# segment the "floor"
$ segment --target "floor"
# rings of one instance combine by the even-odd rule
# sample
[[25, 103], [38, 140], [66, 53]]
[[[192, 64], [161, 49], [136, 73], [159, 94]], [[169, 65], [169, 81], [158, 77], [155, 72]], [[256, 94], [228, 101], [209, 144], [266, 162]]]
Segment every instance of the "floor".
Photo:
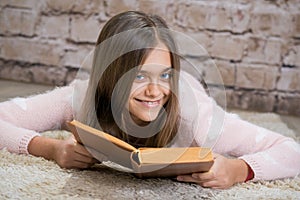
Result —
[[[54, 88], [53, 86], [27, 83], [18, 82], [0, 79], [0, 102], [4, 101], [11, 98], [18, 96], [19, 97], [25, 97], [29, 95], [34, 95], [34, 94], [43, 92]], [[280, 116], [282, 120], [282, 121], [286, 123], [289, 128], [295, 130], [296, 134], [299, 135], [300, 133], [300, 117], [282, 115]]]
[[11, 98], [18, 96], [21, 97], [25, 97], [29, 95], [31, 95], [49, 90], [50, 90], [54, 87], [53, 86], [43, 85], [27, 83], [18, 82], [0, 79], [0, 102], [4, 101]]

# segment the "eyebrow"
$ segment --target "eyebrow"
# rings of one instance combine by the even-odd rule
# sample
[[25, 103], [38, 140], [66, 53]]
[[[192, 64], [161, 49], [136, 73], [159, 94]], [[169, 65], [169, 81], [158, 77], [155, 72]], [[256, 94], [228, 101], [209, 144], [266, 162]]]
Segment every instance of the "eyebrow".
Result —
[[[170, 66], [165, 69], [161, 71], [161, 73], [164, 72], [171, 71], [173, 68]], [[138, 71], [138, 73], [148, 73], [148, 71], [143, 70], [139, 70], [141, 71]]]

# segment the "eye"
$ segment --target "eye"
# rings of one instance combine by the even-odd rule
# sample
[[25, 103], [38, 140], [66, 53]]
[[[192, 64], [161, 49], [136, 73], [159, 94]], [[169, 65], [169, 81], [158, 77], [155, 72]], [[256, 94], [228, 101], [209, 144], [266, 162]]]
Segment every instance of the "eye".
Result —
[[161, 78], [164, 80], [169, 80], [172, 76], [171, 72], [166, 72], [162, 74], [161, 73]]
[[139, 74], [137, 76], [136, 74], [135, 80], [137, 81], [141, 81], [145, 80], [146, 76], [145, 78], [145, 75]]

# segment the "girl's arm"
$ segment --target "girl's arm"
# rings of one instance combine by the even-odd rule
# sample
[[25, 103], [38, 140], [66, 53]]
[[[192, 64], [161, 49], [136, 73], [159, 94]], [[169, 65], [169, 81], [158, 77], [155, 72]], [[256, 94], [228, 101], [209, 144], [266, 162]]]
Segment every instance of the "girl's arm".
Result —
[[49, 160], [55, 160], [61, 167], [66, 168], [87, 168], [94, 164], [98, 162], [82, 145], [78, 144], [73, 136], [65, 140], [61, 140], [49, 138], [41, 137], [34, 137], [30, 142], [28, 146], [28, 152], [33, 155], [43, 157]]
[[247, 179], [248, 173], [248, 166], [244, 160], [238, 159], [229, 159], [219, 154], [214, 153], [214, 163], [209, 172], [203, 173], [194, 173], [190, 175], [182, 175], [177, 177], [177, 180], [187, 182], [193, 182], [198, 184], [204, 187], [208, 187], [218, 189], [223, 189], [231, 187], [235, 183], [243, 182]]
[[[300, 145], [290, 138], [242, 120], [235, 115], [224, 112], [221, 108], [214, 103], [214, 101], [205, 94], [202, 87], [196, 81], [189, 78], [190, 85], [193, 89], [194, 94], [198, 103], [198, 108], [199, 114], [194, 122], [198, 126], [194, 129], [195, 137], [195, 142], [200, 146], [207, 146], [212, 147], [214, 152], [217, 153], [214, 165], [210, 173], [198, 174], [194, 174], [194, 177], [190, 176], [181, 176], [182, 180], [195, 182], [208, 187], [224, 188], [228, 187], [238, 182], [243, 182], [248, 177], [249, 172], [253, 171], [254, 180], [269, 180], [289, 177], [293, 177], [299, 174], [300, 170]], [[223, 156], [229, 156], [235, 158], [227, 158]]]
[[61, 167], [80, 167], [78, 168], [86, 167], [95, 162], [91, 155], [80, 145], [74, 142], [73, 138], [70, 138], [64, 141], [56, 139], [45, 138], [40, 136], [39, 132], [63, 128], [65, 127], [65, 122], [73, 119], [72, 99], [73, 91], [73, 86], [67, 86], [45, 93], [26, 98], [15, 98], [7, 102], [0, 103], [0, 149], [5, 148], [11, 152], [18, 153], [31, 154], [37, 156], [41, 156], [47, 159], [55, 160]]
[[[254, 173], [254, 180], [271, 180], [280, 178], [293, 177], [299, 174], [300, 170], [300, 145], [291, 138], [279, 134], [261, 127], [255, 125], [228, 114], [226, 115], [222, 134], [216, 143], [216, 151], [236, 157], [245, 161], [250, 166]], [[225, 146], [220, 145], [222, 142], [228, 144]]]
[[5, 147], [11, 152], [28, 154], [28, 145], [32, 138], [41, 135], [38, 133], [49, 130], [60, 129], [65, 121], [73, 119], [72, 100], [72, 87], [62, 87], [46, 93], [33, 96], [26, 98], [20, 98], [18, 97], [5, 102], [0, 103], [0, 119], [2, 122], [0, 127], [1, 131], [1, 136], [0, 147], [1, 149]]

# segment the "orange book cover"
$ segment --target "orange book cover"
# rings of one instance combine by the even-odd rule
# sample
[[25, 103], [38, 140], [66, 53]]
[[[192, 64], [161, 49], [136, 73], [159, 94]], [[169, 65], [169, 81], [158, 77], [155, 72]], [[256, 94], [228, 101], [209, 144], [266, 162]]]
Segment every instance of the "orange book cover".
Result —
[[109, 134], [86, 125], [78, 121], [74, 120], [68, 123], [68, 125], [76, 140], [84, 145], [88, 150], [92, 149], [92, 154], [97, 160], [97, 157], [101, 158], [103, 154], [111, 161], [132, 170], [135, 175], [141, 178], [152, 177], [173, 177], [178, 175], [189, 174], [196, 172], [205, 172], [209, 170], [214, 162], [212, 152], [210, 148], [195, 147], [179, 148], [136, 148], [129, 144]]

